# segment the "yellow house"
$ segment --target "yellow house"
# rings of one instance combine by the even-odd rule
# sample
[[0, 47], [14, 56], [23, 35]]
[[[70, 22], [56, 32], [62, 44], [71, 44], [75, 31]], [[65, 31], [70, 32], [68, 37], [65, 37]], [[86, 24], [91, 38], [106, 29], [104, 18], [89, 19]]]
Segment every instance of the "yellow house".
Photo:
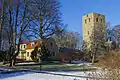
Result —
[[27, 43], [22, 43], [21, 42], [20, 47], [19, 56], [18, 54], [17, 58], [22, 59], [26, 59], [26, 51]]
[[[34, 47], [38, 47], [38, 49], [42, 49], [40, 47], [41, 41], [39, 40], [33, 40], [33, 41], [21, 43], [20, 46], [20, 51], [18, 56], [16, 57], [19, 59], [23, 59], [28, 61], [32, 61], [31, 56], [31, 52], [36, 48]], [[54, 40], [55, 39], [49, 38], [51, 39], [46, 39], [45, 43], [46, 41], [46, 46], [49, 51], [50, 51], [51, 57], [54, 61], [55, 60], [59, 59], [59, 53], [58, 55], [59, 51], [58, 48]]]
[[32, 60], [30, 56], [32, 51], [33, 51], [35, 47], [40, 47], [40, 40], [33, 40], [35, 41], [25, 42], [21, 42], [20, 45], [20, 50], [18, 55], [17, 58], [18, 59], [28, 60], [28, 61]]
[[31, 41], [27, 44], [26, 53], [26, 60], [32, 60], [30, 56], [32, 51], [33, 51], [35, 47], [39, 47], [40, 49], [40, 40], [33, 40], [35, 41]]

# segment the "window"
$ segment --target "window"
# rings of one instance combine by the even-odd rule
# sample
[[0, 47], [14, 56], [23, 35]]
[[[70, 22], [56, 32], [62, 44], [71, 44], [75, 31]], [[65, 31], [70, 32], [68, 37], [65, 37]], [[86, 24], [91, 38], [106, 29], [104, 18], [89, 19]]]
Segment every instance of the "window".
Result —
[[87, 23], [87, 20], [85, 18], [85, 23]]
[[26, 48], [26, 45], [24, 45], [24, 48]]
[[27, 56], [29, 56], [29, 52], [27, 52]]
[[33, 42], [32, 41], [31, 46], [34, 46], [35, 44], [35, 42]]
[[21, 44], [21, 48], [22, 50], [22, 46]]
[[96, 22], [98, 22], [98, 18], [96, 18]]
[[90, 23], [90, 19], [89, 17], [89, 21]]

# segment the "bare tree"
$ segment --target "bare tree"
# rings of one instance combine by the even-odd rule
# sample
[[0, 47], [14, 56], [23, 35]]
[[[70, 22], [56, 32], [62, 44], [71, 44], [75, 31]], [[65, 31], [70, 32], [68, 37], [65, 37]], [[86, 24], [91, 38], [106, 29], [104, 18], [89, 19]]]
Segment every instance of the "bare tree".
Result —
[[115, 40], [117, 44], [120, 49], [120, 25], [115, 25], [117, 26], [113, 27], [112, 32], [114, 40], [114, 42]]
[[111, 41], [113, 37], [113, 32], [111, 27], [111, 23], [109, 22], [107, 22], [106, 27], [106, 37], [107, 41]]
[[[5, 29], [8, 34], [10, 48], [9, 49], [10, 66], [13, 66], [15, 63], [16, 57], [19, 53], [20, 42], [24, 33], [25, 33], [26, 29], [28, 30], [29, 28], [29, 23], [31, 20], [27, 17], [29, 17], [29, 13], [27, 12], [28, 4], [27, 5], [28, 1], [29, 0], [15, 0], [17, 1], [10, 0], [6, 0], [7, 7], [6, 11], [7, 15], [6, 18], [7, 16], [7, 24], [5, 25], [6, 27]], [[16, 46], [17, 44], [17, 48]]]
[[[42, 46], [43, 48], [46, 44], [47, 39], [51, 37], [56, 34], [60, 33], [62, 30], [60, 27], [61, 27], [61, 14], [59, 8], [60, 8], [60, 4], [59, 0], [32, 0], [30, 1], [31, 5], [28, 7], [30, 7], [29, 10], [31, 13], [30, 12], [31, 17], [33, 20], [31, 24], [32, 25], [33, 25], [31, 28], [31, 36], [33, 36], [38, 39], [40, 39], [41, 43], [41, 48]], [[40, 55], [41, 55], [45, 54], [41, 52], [44, 52], [44, 49], [42, 48], [41, 49]], [[45, 50], [47, 50], [46, 48]]]
[[55, 40], [58, 46], [59, 47], [63, 47], [70, 48], [74, 49], [77, 48], [77, 47], [79, 43], [79, 34], [74, 32], [63, 31], [61, 34], [53, 36], [53, 37]]
[[104, 53], [105, 43], [106, 39], [105, 34], [105, 32], [103, 28], [101, 27], [97, 27], [99, 28], [94, 28], [94, 29], [90, 37], [91, 41], [90, 42], [91, 46], [90, 44], [90, 50], [89, 51], [91, 52], [89, 52], [92, 59], [92, 63], [94, 63], [96, 57], [100, 56], [103, 50]]
[[5, 4], [4, 0], [1, 0], [0, 3], [0, 50], [2, 50], [2, 35], [4, 23], [5, 13], [4, 8], [5, 10]]
[[33, 19], [32, 24], [33, 25], [34, 23], [34, 27], [31, 27], [32, 34], [30, 35], [37, 37], [39, 40], [40, 38], [42, 42], [46, 41], [44, 40], [50, 38], [51, 36], [58, 33], [62, 31], [62, 29], [60, 29], [61, 25], [61, 19], [60, 21], [61, 14], [59, 10], [60, 4], [58, 0], [31, 0], [31, 6], [30, 4], [31, 9], [28, 10], [31, 12], [31, 18]]
[[56, 33], [56, 32], [59, 28], [61, 23], [60, 16], [61, 15], [59, 10], [60, 4], [58, 0], [31, 0], [30, 4], [31, 3], [30, 7], [32, 8], [29, 10], [31, 12], [32, 20], [33, 18], [34, 27], [31, 28], [31, 32], [32, 30], [34, 34], [33, 35], [35, 34], [38, 38], [42, 39], [42, 40], [50, 37]]
[[[45, 44], [46, 39], [50, 38], [52, 35], [57, 34], [62, 31], [61, 26], [61, 19], [60, 21], [61, 14], [59, 10], [60, 4], [58, 0], [15, 0], [17, 1], [11, 0], [5, 0], [6, 6], [5, 12], [8, 15], [3, 18], [6, 19], [5, 24], [5, 30], [8, 34], [8, 38], [10, 47], [9, 50], [10, 66], [14, 66], [13, 65], [15, 62], [16, 56], [17, 56], [19, 52], [20, 42], [24, 35], [28, 37], [31, 36], [35, 36], [37, 38], [41, 39], [42, 43], [41, 46]], [[16, 46], [17, 43], [17, 48]]]
[[7, 7], [6, 0], [0, 0], [0, 54], [2, 58], [3, 64], [5, 60], [7, 60], [8, 55], [7, 52], [9, 48], [8, 38], [7, 34], [8, 35], [5, 31], [5, 25], [7, 22], [6, 23], [7, 17], [6, 18], [7, 14], [5, 11]]

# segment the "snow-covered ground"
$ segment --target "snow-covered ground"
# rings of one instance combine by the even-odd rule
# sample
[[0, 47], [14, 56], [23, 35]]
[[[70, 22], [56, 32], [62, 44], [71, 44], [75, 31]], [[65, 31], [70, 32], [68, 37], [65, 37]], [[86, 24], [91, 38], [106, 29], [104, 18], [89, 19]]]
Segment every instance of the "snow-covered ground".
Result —
[[[41, 71], [44, 73], [42, 73], [39, 71], [33, 71], [35, 70], [31, 71], [22, 71], [22, 70], [18, 72], [6, 73], [2, 74], [4, 73], [1, 73], [1, 72], [14, 71], [16, 70], [12, 69], [0, 68], [0, 75], [0, 80], [90, 80], [85, 78], [87, 77], [91, 77], [90, 76], [89, 74], [93, 72], [91, 71], [84, 71], [86, 72], [80, 71], [59, 71], [61, 70], [57, 71]], [[87, 62], [81, 63], [80, 61], [78, 62], [74, 61], [72, 62], [77, 64], [65, 64], [68, 66], [73, 66], [73, 65], [78, 66], [85, 65], [90, 66], [93, 64], [89, 63], [85, 63]], [[101, 72], [101, 70], [97, 70], [97, 73]], [[21, 64], [25, 64], [23, 63], [18, 63]]]
[[85, 75], [85, 73], [81, 72], [83, 73], [79, 72], [81, 73], [77, 72], [78, 73], [72, 72], [68, 72], [70, 73], [64, 72], [66, 73], [62, 72], [63, 73], [59, 72], [52, 72], [50, 73], [55, 73], [53, 76], [53, 74], [39, 73], [33, 73], [29, 72], [31, 73], [20, 72], [18, 73], [14, 73], [6, 75], [5, 74], [2, 76], [5, 76], [0, 79], [1, 80], [86, 80], [86, 78], [82, 78], [78, 77], [74, 76], [76, 77], [72, 76], [67, 76], [59, 75], [55, 75], [56, 73], [59, 74], [69, 74], [72, 75], [72, 74], [76, 75], [74, 74], [79, 75], [80, 74], [81, 75]]
[[2, 79], [0, 80], [87, 80], [84, 78], [80, 78], [68, 76], [64, 76], [54, 75], [48, 74], [38, 73], [35, 73], [31, 74], [27, 74], [20, 76], [11, 77]]
[[[51, 71], [41, 71], [44, 73], [37, 73], [28, 71], [24, 72], [26, 71], [22, 71], [20, 72], [9, 73], [1, 74], [0, 72], [0, 80], [86, 80], [85, 76], [86, 77], [90, 77], [87, 75], [92, 72], [88, 71], [86, 72], [76, 71], [66, 71], [68, 72], [60, 71], [53, 72]], [[8, 70], [10, 71], [9, 68]], [[4, 70], [3, 68], [2, 70]], [[6, 68], [5, 70], [7, 70]]]
[[26, 64], [24, 65], [31, 64], [37, 64], [39, 63], [31, 62], [24, 62], [20, 63], [16, 63], [16, 65], [23, 65]]

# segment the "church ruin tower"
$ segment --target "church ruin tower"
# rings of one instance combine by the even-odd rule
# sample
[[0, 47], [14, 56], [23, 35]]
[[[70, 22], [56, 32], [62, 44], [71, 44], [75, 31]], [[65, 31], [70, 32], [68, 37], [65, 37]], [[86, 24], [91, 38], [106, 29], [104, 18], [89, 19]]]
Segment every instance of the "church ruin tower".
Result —
[[[91, 46], [91, 44], [95, 42], [93, 39], [90, 38], [94, 36], [97, 38], [97, 37], [101, 39], [100, 40], [96, 42], [98, 42], [98, 44], [101, 44], [100, 41], [101, 40], [103, 42], [107, 41], [106, 40], [106, 27], [105, 16], [101, 14], [94, 13], [90, 13], [90, 14], [85, 15], [82, 17], [83, 31], [83, 40], [86, 45], [87, 50], [90, 50]], [[97, 32], [95, 32], [96, 29]], [[100, 36], [101, 35], [103, 36]]]

